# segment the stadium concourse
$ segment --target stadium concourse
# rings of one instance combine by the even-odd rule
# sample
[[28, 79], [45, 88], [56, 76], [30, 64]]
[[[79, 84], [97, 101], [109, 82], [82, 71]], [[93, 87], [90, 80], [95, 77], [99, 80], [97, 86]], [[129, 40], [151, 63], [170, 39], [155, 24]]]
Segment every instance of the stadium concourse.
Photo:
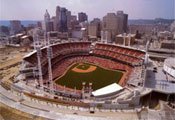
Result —
[[[127, 85], [131, 84], [136, 86], [143, 83], [143, 77], [145, 76], [141, 76], [142, 71], [143, 71], [145, 52], [141, 50], [138, 50], [133, 48], [122, 46], [109, 44], [95, 43], [96, 44], [89, 42], [65, 42], [67, 43], [63, 43], [55, 44], [51, 45], [52, 51], [52, 57], [51, 61], [52, 65], [52, 72], [53, 80], [63, 75], [72, 64], [83, 62], [84, 63], [92, 63], [92, 64], [100, 66], [107, 69], [114, 70], [119, 70], [124, 72], [125, 76], [118, 84], [123, 87], [127, 86]], [[37, 60], [37, 53], [35, 49], [34, 51], [23, 57], [23, 66], [20, 70], [20, 73], [24, 76], [24, 80], [28, 82], [29, 81], [31, 82], [32, 80], [36, 82], [36, 78], [38, 80], [37, 84], [40, 84], [38, 75], [37, 70], [38, 61]], [[43, 81], [45, 87], [49, 92], [50, 85], [48, 68], [47, 51], [47, 47], [43, 47], [42, 49], [41, 47], [41, 62]], [[68, 87], [59, 85], [54, 82], [53, 81], [53, 86], [56, 94], [69, 96], [77, 98], [81, 98], [84, 91], [80, 90], [77, 90], [69, 88]], [[113, 92], [106, 95], [107, 96], [113, 93], [115, 93], [118, 91], [111, 91]], [[104, 96], [104, 94], [101, 95]]]

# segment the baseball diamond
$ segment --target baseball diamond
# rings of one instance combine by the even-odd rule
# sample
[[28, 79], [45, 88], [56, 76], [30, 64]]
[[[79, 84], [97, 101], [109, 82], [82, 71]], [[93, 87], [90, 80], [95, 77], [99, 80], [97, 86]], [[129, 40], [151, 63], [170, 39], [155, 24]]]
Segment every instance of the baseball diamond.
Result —
[[89, 65], [81, 63], [80, 64], [73, 68], [72, 71], [82, 73], [86, 73], [91, 72], [95, 70], [96, 70], [97, 67], [92, 65]]
[[56, 83], [63, 86], [74, 89], [76, 86], [76, 89], [81, 90], [82, 88], [82, 83], [85, 82], [86, 82], [86, 87], [88, 86], [90, 82], [94, 85], [92, 85], [93, 90], [96, 90], [104, 87], [113, 83], [119, 83], [119, 82], [123, 76], [123, 73], [121, 71], [117, 70], [112, 70], [106, 69], [96, 65], [94, 65], [87, 63], [77, 63], [75, 64], [74, 64], [68, 69], [64, 75], [55, 80]]

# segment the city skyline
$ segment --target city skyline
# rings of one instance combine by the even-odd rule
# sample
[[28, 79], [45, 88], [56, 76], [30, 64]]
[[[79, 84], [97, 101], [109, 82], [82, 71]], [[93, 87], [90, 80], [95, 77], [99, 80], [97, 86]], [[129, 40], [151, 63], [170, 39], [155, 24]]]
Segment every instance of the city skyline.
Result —
[[123, 10], [125, 13], [129, 14], [129, 19], [152, 19], [159, 18], [174, 19], [174, 0], [167, 0], [169, 1], [161, 0], [125, 0], [121, 1], [117, 0], [112, 0], [109, 2], [106, 0], [94, 0], [96, 1], [88, 0], [77, 0], [71, 1], [73, 0], [67, 0], [66, 2], [62, 0], [56, 1], [58, 0], [36, 0], [38, 1], [31, 0], [29, 1], [15, 0], [15, 4], [14, 1], [10, 0], [0, 0], [1, 5], [0, 14], [1, 12], [0, 20], [12, 20], [16, 19], [21, 20], [43, 20], [43, 14], [44, 14], [46, 9], [47, 9], [51, 16], [55, 16], [56, 9], [56, 5], [57, 6], [65, 7], [71, 11], [73, 15], [78, 15], [79, 12], [85, 12], [88, 16], [90, 21], [94, 18], [98, 18], [102, 19], [107, 13], [111, 13], [111, 12], [115, 13], [119, 10]]

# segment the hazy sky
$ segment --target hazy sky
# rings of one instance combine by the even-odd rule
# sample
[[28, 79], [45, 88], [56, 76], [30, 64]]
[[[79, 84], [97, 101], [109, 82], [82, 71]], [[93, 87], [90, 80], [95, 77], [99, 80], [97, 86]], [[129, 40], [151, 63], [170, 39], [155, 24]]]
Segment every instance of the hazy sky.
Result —
[[175, 18], [175, 0], [0, 0], [0, 20], [8, 20], [12, 19], [23, 20], [43, 20], [43, 16], [47, 8], [51, 16], [55, 15], [56, 6], [58, 5], [62, 7], [66, 7], [69, 10], [75, 15], [79, 12], [85, 12], [88, 14], [89, 20], [91, 20], [95, 17], [101, 18], [107, 14], [105, 13], [111, 12], [115, 12], [118, 10], [122, 10], [126, 13], [129, 14], [129, 19], [144, 19], [165, 18]]

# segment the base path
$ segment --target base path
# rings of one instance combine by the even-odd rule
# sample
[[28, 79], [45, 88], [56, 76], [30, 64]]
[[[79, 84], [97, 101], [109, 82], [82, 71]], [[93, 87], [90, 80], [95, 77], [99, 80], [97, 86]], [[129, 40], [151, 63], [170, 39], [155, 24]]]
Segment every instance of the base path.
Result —
[[119, 71], [123, 73], [123, 75], [118, 84], [121, 86], [125, 85], [126, 80], [125, 82], [126, 76], [126, 72], [121, 71]]

